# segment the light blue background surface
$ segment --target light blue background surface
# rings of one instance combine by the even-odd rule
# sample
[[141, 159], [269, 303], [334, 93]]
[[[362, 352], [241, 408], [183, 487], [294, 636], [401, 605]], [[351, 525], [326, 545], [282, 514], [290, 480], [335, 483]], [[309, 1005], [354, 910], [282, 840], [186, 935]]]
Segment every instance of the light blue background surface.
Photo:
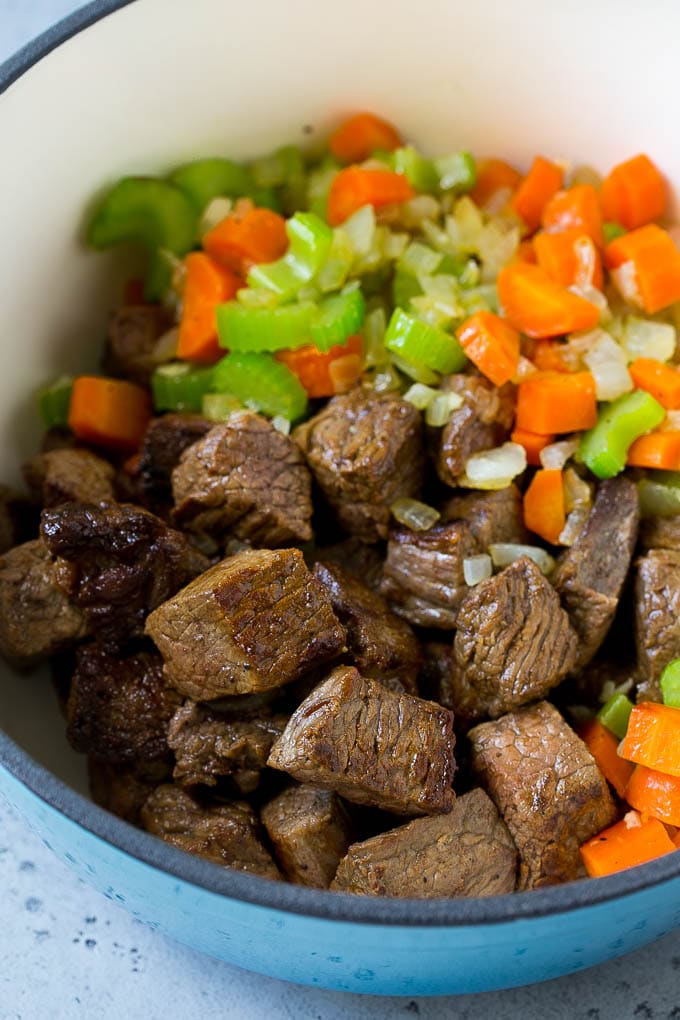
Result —
[[[73, 877], [40, 843], [13, 811], [0, 801], [0, 1020], [59, 1020], [132, 1017], [192, 1020], [199, 1017], [263, 1019], [286, 1017], [307, 1020], [392, 1020], [401, 1017], [455, 1017], [465, 1020], [508, 1017], [530, 1020], [638, 1020], [680, 1020], [680, 931], [635, 954], [590, 971], [533, 988], [452, 999], [386, 1000], [305, 989], [241, 972], [172, 943], [149, 930]], [[0, 61], [28, 39], [79, 6], [70, 0], [0, 0]]]

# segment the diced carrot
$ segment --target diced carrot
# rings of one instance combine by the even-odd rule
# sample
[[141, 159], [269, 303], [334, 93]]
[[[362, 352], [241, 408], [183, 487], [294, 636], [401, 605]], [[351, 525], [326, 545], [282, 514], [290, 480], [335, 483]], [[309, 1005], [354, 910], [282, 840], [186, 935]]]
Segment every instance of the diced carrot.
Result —
[[563, 182], [563, 171], [558, 165], [538, 155], [534, 161], [529, 171], [519, 184], [510, 202], [511, 206], [524, 222], [531, 233], [539, 226], [545, 205], [562, 186]]
[[530, 432], [516, 427], [511, 434], [511, 441], [524, 447], [527, 458], [527, 463], [532, 466], [540, 466], [540, 461], [539, 454], [544, 448], [555, 440], [555, 435], [542, 435]]
[[519, 384], [517, 391], [516, 427], [544, 435], [560, 434], [593, 428], [597, 420], [597, 404], [594, 378], [590, 372], [565, 373], [541, 371], [533, 374]]
[[636, 386], [648, 392], [668, 410], [680, 410], [680, 371], [673, 367], [651, 358], [638, 358], [629, 365], [629, 372]]
[[653, 702], [643, 702], [634, 706], [630, 716], [626, 735], [621, 745], [620, 753], [625, 759], [672, 776], [680, 777], [680, 709]]
[[151, 405], [149, 395], [145, 389], [127, 381], [91, 376], [81, 376], [74, 379], [69, 409], [68, 423], [75, 436], [88, 442], [115, 450], [134, 450], [139, 446], [151, 416]]
[[680, 826], [680, 778], [667, 775], [641, 765], [636, 765], [630, 778], [625, 793], [625, 798], [631, 806], [644, 815], [651, 816], [671, 825]]
[[645, 154], [640, 154], [614, 167], [603, 182], [600, 194], [600, 198], [604, 219], [620, 223], [629, 230], [635, 229], [661, 217], [665, 209], [666, 201], [666, 189], [664, 179], [655, 164]]
[[499, 301], [505, 316], [516, 328], [534, 338], [548, 338], [579, 330], [593, 329], [599, 321], [600, 312], [596, 305], [568, 290], [550, 277], [546, 271], [539, 266], [516, 262], [505, 266], [498, 274], [497, 283]]
[[538, 370], [545, 371], [555, 371], [565, 373], [570, 372], [571, 369], [563, 357], [563, 345], [560, 341], [551, 339], [534, 341], [528, 356]]
[[634, 441], [628, 451], [627, 462], [629, 466], [676, 471], [680, 470], [680, 431], [668, 431], [666, 432], [654, 432], [643, 436]]
[[623, 293], [630, 300], [637, 300], [648, 313], [652, 314], [680, 300], [680, 253], [669, 233], [655, 224], [649, 224], [614, 239], [605, 250], [606, 264], [610, 270], [617, 270], [628, 263], [632, 264], [631, 270], [634, 294]]
[[292, 350], [277, 351], [276, 358], [283, 363], [296, 375], [311, 398], [327, 397], [346, 391], [359, 379], [363, 368], [362, 353], [363, 342], [361, 335], [349, 336], [346, 344], [333, 346], [326, 352], [321, 352], [313, 346], [308, 345]]
[[591, 284], [601, 290], [603, 286], [603, 274], [601, 258], [594, 241], [580, 229], [571, 229], [553, 233], [541, 231], [532, 239], [538, 265], [556, 282], [566, 287], [572, 286], [579, 280], [588, 265], [592, 265]]
[[237, 291], [243, 284], [240, 278], [229, 269], [221, 265], [204, 252], [192, 252], [185, 257], [186, 272], [177, 351], [178, 358], [203, 363], [212, 364], [225, 354], [225, 350], [218, 346], [215, 310], [217, 305], [235, 297]]
[[392, 151], [402, 145], [402, 140], [396, 129], [386, 121], [369, 112], [361, 112], [352, 116], [333, 132], [329, 140], [329, 146], [332, 153], [339, 160], [349, 163], [357, 163], [366, 159], [376, 150]]
[[131, 306], [139, 305], [143, 305], [147, 303], [144, 292], [144, 280], [140, 277], [131, 277], [125, 283], [123, 295], [123, 304]]
[[514, 191], [522, 179], [520, 172], [506, 162], [495, 158], [489, 158], [478, 162], [477, 167], [477, 177], [475, 186], [470, 193], [470, 198], [480, 207], [484, 207], [489, 200], [500, 190], [506, 190]]
[[633, 773], [635, 766], [621, 757], [618, 753], [619, 739], [596, 717], [578, 729], [578, 734], [590, 751], [606, 779], [613, 787], [618, 795], [623, 798], [629, 781]]
[[577, 230], [588, 235], [598, 247], [603, 245], [602, 219], [598, 194], [593, 184], [579, 184], [565, 190], [560, 190], [549, 200], [544, 209], [542, 217], [542, 227], [550, 233], [566, 230]]
[[482, 310], [467, 318], [455, 333], [469, 360], [495, 385], [499, 387], [510, 381], [516, 373], [520, 352], [520, 340], [519, 333], [500, 317], [490, 312]]
[[249, 208], [244, 213], [234, 212], [219, 223], [203, 237], [202, 244], [205, 252], [244, 278], [252, 264], [273, 262], [284, 254], [288, 246], [288, 239], [285, 227], [285, 218], [267, 208]]
[[524, 239], [518, 246], [516, 254], [517, 261], [533, 264], [537, 264], [537, 257], [533, 242], [533, 239]]
[[629, 825], [624, 819], [594, 837], [581, 846], [580, 853], [587, 871], [591, 877], [599, 877], [621, 871], [672, 852], [675, 848], [662, 822], [656, 819], [651, 819], [638, 825]]
[[367, 169], [356, 166], [350, 166], [337, 173], [332, 181], [328, 198], [327, 214], [328, 222], [334, 226], [343, 222], [361, 207], [368, 204], [378, 207], [388, 204], [405, 202], [416, 194], [405, 175], [387, 170]]
[[562, 470], [541, 470], [536, 472], [524, 496], [524, 522], [526, 527], [549, 543], [556, 544], [566, 524], [566, 516]]

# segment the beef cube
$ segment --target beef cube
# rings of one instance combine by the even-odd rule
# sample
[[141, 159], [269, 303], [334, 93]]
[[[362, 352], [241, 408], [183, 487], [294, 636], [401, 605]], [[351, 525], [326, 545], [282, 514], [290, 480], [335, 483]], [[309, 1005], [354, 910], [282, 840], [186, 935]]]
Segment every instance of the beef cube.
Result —
[[680, 656], [680, 551], [657, 549], [638, 559], [635, 584], [635, 634], [639, 680], [637, 690], [637, 698], [641, 701], [663, 701], [659, 682], [662, 671], [667, 664]]
[[166, 768], [163, 774], [156, 778], [152, 772], [148, 775], [132, 766], [127, 767], [105, 763], [89, 755], [88, 760], [88, 773], [91, 796], [96, 804], [134, 825], [139, 825], [141, 809], [158, 784], [169, 779], [170, 769]]
[[502, 895], [514, 891], [517, 868], [517, 851], [509, 832], [492, 801], [483, 790], [476, 788], [456, 799], [449, 814], [416, 819], [402, 826], [351, 846], [340, 864], [331, 887], [335, 891], [377, 896], [415, 898], [419, 899]]
[[78, 503], [67, 503], [55, 509], [43, 511], [41, 532], [49, 551], [58, 558], [56, 580], [64, 592], [83, 613], [102, 644], [111, 649], [122, 647], [142, 634], [146, 615], [208, 566], [208, 560], [192, 547], [184, 536], [147, 511], [130, 504], [113, 504], [96, 507]]
[[463, 399], [463, 405], [453, 412], [448, 422], [441, 431], [436, 467], [440, 479], [446, 484], [455, 486], [459, 477], [464, 474], [467, 460], [474, 453], [496, 447], [506, 439], [513, 424], [515, 399], [514, 387], [509, 384], [499, 389], [480, 375], [458, 374], [447, 377], [443, 382], [442, 388], [459, 394]]
[[54, 561], [42, 540], [33, 540], [13, 548], [0, 559], [0, 653], [8, 662], [20, 667], [28, 667], [73, 645], [88, 633], [88, 624], [83, 614], [60, 588], [57, 582]]
[[107, 374], [123, 377], [142, 385], [148, 385], [151, 374], [156, 367], [168, 358], [168, 352], [162, 350], [158, 342], [172, 324], [168, 311], [160, 305], [125, 305], [116, 309], [110, 316], [107, 344], [103, 361], [103, 368]]
[[286, 685], [336, 656], [344, 648], [345, 632], [333, 612], [327, 592], [306, 567], [300, 550], [246, 550], [220, 562], [149, 615], [146, 629], [163, 655], [169, 680], [182, 694], [203, 702], [235, 694], [255, 693]]
[[355, 576], [336, 565], [318, 562], [314, 568], [314, 574], [328, 591], [334, 612], [346, 630], [348, 650], [362, 675], [379, 681], [392, 689], [418, 695], [416, 679], [421, 660], [420, 645], [408, 624], [394, 616], [384, 599], [365, 585]]
[[232, 802], [213, 805], [203, 805], [184, 790], [170, 784], [165, 784], [158, 787], [149, 797], [141, 810], [141, 823], [145, 829], [186, 852], [200, 856], [220, 865], [274, 879], [281, 877], [279, 870], [261, 841], [257, 819], [249, 805], [242, 802]]
[[286, 789], [262, 809], [261, 817], [279, 864], [286, 877], [292, 882], [310, 887], [328, 889], [341, 859], [347, 851], [353, 837], [353, 823], [340, 798], [333, 792], [306, 785], [296, 785]]
[[670, 517], [653, 517], [644, 519], [641, 523], [639, 537], [639, 548], [644, 552], [654, 549], [664, 549], [680, 551], [680, 513]]
[[474, 769], [504, 818], [519, 852], [520, 859], [518, 889], [528, 889], [575, 879], [581, 872], [579, 846], [612, 823], [616, 817], [616, 810], [604, 778], [590, 752], [551, 704], [541, 703], [506, 715], [496, 721], [482, 723], [469, 731]]
[[259, 719], [231, 719], [206, 706], [189, 700], [177, 709], [168, 726], [167, 740], [175, 755], [176, 762], [172, 776], [179, 785], [189, 787], [194, 785], [215, 786], [222, 777], [230, 777], [241, 794], [249, 794], [259, 786], [261, 770], [265, 767], [273, 742], [283, 733], [288, 717], [280, 715]]
[[139, 466], [139, 481], [142, 498], [153, 511], [172, 504], [172, 492], [171, 475], [185, 450], [204, 436], [214, 427], [214, 423], [196, 414], [171, 413], [152, 419], [146, 431], [141, 446]]
[[522, 556], [499, 573], [471, 589], [459, 611], [453, 649], [452, 698], [455, 712], [470, 722], [488, 716], [494, 718], [514, 708], [540, 698], [564, 679], [573, 667], [577, 651], [578, 640], [553, 588], [531, 560]]
[[553, 577], [553, 583], [580, 639], [575, 668], [583, 667], [601, 646], [614, 617], [636, 543], [639, 519], [637, 488], [629, 479], [620, 476], [600, 482], [592, 509], [584, 526], [574, 544], [561, 555]]
[[334, 397], [321, 412], [296, 430], [295, 434], [324, 495], [333, 508], [342, 527], [363, 541], [371, 543], [387, 536], [391, 505], [397, 498], [418, 496], [422, 482], [424, 456], [421, 415], [413, 405], [391, 394], [366, 393], [359, 386], [349, 393]]
[[298, 780], [334, 790], [348, 800], [405, 815], [416, 815], [450, 811], [454, 795], [451, 787], [455, 766], [452, 714], [442, 707], [415, 697], [393, 693], [374, 681], [362, 677], [354, 667], [338, 667], [311, 692], [293, 714], [282, 736], [274, 745], [268, 762], [270, 766], [287, 772]]
[[512, 484], [502, 489], [494, 491], [480, 491], [458, 492], [446, 502], [442, 509], [442, 520], [446, 522], [456, 520], [463, 521], [477, 542], [481, 551], [486, 551], [489, 545], [496, 543], [525, 544], [527, 540], [527, 533], [523, 523], [521, 495], [516, 485]]
[[8, 551], [16, 545], [31, 540], [37, 533], [38, 523], [38, 514], [26, 498], [4, 485], [0, 484], [0, 555]]
[[390, 531], [380, 590], [389, 603], [393, 611], [415, 625], [446, 630], [453, 630], [460, 606], [469, 591], [464, 579], [463, 560], [479, 552], [479, 547], [466, 525], [459, 521], [446, 524], [437, 524], [426, 531], [419, 532], [406, 527], [394, 527]]
[[418, 679], [418, 687], [424, 697], [438, 703], [451, 710], [454, 708], [451, 690], [452, 660], [452, 649], [450, 643], [437, 641], [426, 641], [422, 643], [423, 657], [423, 662]]
[[235, 413], [185, 450], [172, 474], [175, 521], [186, 528], [220, 537], [230, 533], [255, 545], [275, 547], [309, 540], [312, 536], [311, 478], [299, 448], [290, 437], [282, 434], [260, 415], [245, 411]]
[[162, 659], [158, 654], [145, 652], [124, 656], [110, 653], [93, 642], [82, 647], [78, 651], [67, 707], [67, 737], [74, 749], [107, 763], [126, 765], [171, 760], [171, 754], [167, 738], [168, 723], [181, 703], [181, 697], [164, 681]]
[[384, 555], [381, 545], [368, 545], [353, 537], [349, 537], [330, 546], [319, 546], [316, 550], [316, 558], [324, 563], [337, 565], [344, 570], [360, 578], [364, 584], [373, 590], [377, 589], [381, 580]]
[[25, 481], [39, 505], [50, 508], [65, 502], [96, 503], [115, 500], [113, 482], [115, 473], [111, 464], [88, 450], [74, 448], [54, 450], [34, 456], [23, 467]]

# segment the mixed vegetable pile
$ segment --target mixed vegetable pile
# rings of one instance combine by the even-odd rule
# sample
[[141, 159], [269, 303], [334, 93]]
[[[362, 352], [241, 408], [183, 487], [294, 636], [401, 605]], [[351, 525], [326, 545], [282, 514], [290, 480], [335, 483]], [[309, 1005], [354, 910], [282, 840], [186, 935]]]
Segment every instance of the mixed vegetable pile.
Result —
[[[44, 426], [68, 426], [77, 437], [132, 456], [132, 462], [153, 411], [196, 411], [213, 421], [226, 420], [236, 407], [254, 407], [285, 433], [325, 399], [360, 384], [379, 393], [395, 390], [420, 409], [432, 430], [444, 426], [463, 399], [440, 383], [470, 363], [496, 387], [515, 387], [517, 412], [510, 442], [470, 456], [459, 484], [474, 489], [501, 489], [530, 468], [524, 487], [524, 524], [556, 550], [573, 544], [591, 509], [594, 483], [634, 468], [643, 515], [671, 515], [680, 511], [680, 379], [676, 332], [680, 307], [680, 256], [674, 228], [665, 228], [666, 186], [651, 158], [641, 154], [618, 164], [603, 180], [589, 167], [572, 168], [538, 155], [525, 175], [497, 157], [476, 161], [467, 151], [428, 159], [377, 116], [363, 112], [334, 131], [327, 151], [312, 158], [291, 145], [245, 166], [219, 157], [177, 167], [167, 178], [131, 177], [117, 182], [102, 199], [88, 227], [88, 241], [97, 250], [132, 239], [149, 250], [147, 278], [131, 282], [127, 300], [162, 302], [174, 313], [176, 325], [157, 342], [151, 392], [127, 380], [89, 376], [60, 379], [39, 395]], [[607, 779], [631, 809], [620, 822], [585, 844], [581, 852], [589, 875], [606, 874], [680, 848], [680, 659], [668, 665], [661, 682], [665, 704], [633, 704], [618, 690], [580, 732]], [[393, 514], [414, 529], [427, 529], [437, 520], [438, 511], [414, 500], [401, 500]], [[466, 581], [472, 585], [492, 574], [492, 558], [485, 554], [466, 563]], [[538, 543], [532, 555], [546, 573], [555, 561]]]

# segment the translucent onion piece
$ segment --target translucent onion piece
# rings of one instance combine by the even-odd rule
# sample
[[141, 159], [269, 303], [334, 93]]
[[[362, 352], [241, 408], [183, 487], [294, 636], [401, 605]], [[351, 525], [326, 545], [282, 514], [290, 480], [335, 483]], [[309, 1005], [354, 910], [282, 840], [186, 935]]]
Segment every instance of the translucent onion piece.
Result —
[[398, 522], [416, 531], [427, 531], [440, 519], [440, 512], [428, 505], [413, 499], [404, 497], [396, 500], [390, 508], [392, 514]]
[[289, 435], [291, 428], [291, 424], [290, 420], [282, 416], [276, 416], [271, 419], [272, 426], [278, 431], [284, 435]]
[[166, 363], [173, 360], [176, 356], [179, 334], [179, 327], [173, 327], [162, 334], [154, 343], [151, 361], [154, 365], [158, 365]]
[[463, 574], [466, 585], [471, 587], [492, 576], [493, 570], [493, 565], [491, 557], [487, 554], [480, 554], [463, 559]]
[[575, 454], [579, 447], [579, 441], [575, 439], [568, 439], [547, 445], [539, 452], [539, 459], [542, 467], [547, 470], [562, 470], [570, 458]]
[[604, 704], [612, 697], [618, 693], [626, 695], [631, 691], [634, 685], [634, 680], [633, 676], [629, 676], [626, 680], [616, 685], [613, 680], [609, 679], [604, 682], [598, 697], [599, 701]]
[[370, 252], [374, 242], [376, 230], [376, 223], [375, 212], [372, 205], [365, 205], [358, 210], [343, 223], [342, 228], [350, 243], [356, 255], [366, 255]]
[[537, 369], [535, 365], [530, 360], [523, 356], [520, 356], [513, 382], [518, 383], [536, 373]]
[[420, 383], [414, 383], [406, 392], [403, 399], [407, 401], [420, 410], [425, 410], [439, 392], [437, 390]]
[[593, 244], [589, 238], [578, 238], [574, 244], [574, 250], [577, 261], [577, 268], [575, 278], [575, 284], [580, 289], [592, 288], [597, 264], [596, 251]]
[[628, 316], [624, 322], [622, 334], [622, 346], [629, 361], [642, 357], [666, 362], [673, 357], [676, 347], [676, 331], [672, 324], [643, 319], [633, 316]]
[[405, 360], [397, 355], [391, 354], [391, 360], [397, 369], [409, 378], [426, 385], [437, 385], [440, 381], [440, 377], [438, 374], [424, 366], [416, 366]]
[[415, 241], [406, 247], [399, 260], [400, 267], [413, 275], [420, 273], [433, 274], [441, 262], [443, 255], [432, 248], [419, 242]]
[[437, 392], [426, 408], [425, 413], [425, 421], [428, 426], [437, 427], [442, 427], [447, 424], [451, 417], [452, 413], [463, 405], [463, 399], [461, 395], [453, 392]]
[[490, 544], [488, 549], [495, 567], [505, 567], [524, 555], [533, 561], [546, 576], [551, 573], [555, 565], [555, 560], [542, 547], [520, 544], [502, 543]]
[[440, 203], [431, 195], [419, 195], [400, 205], [397, 220], [398, 224], [408, 230], [422, 228], [438, 219], [441, 210]]
[[230, 394], [218, 393], [208, 393], [203, 396], [201, 411], [203, 416], [211, 421], [222, 422], [228, 420], [235, 412], [243, 410], [243, 404], [238, 398]]
[[345, 393], [353, 388], [361, 374], [362, 366], [362, 359], [360, 355], [351, 353], [334, 359], [328, 365], [328, 373], [335, 394]]
[[570, 512], [567, 516], [564, 528], [560, 534], [558, 540], [558, 544], [563, 546], [570, 547], [573, 545], [579, 536], [589, 516], [589, 509], [582, 507], [577, 507]]
[[578, 185], [589, 184], [599, 190], [602, 183], [602, 178], [596, 169], [589, 165], [577, 165], [573, 170], [569, 179], [569, 188]]
[[199, 236], [202, 237], [229, 216], [233, 208], [233, 201], [229, 198], [225, 196], [217, 196], [208, 202], [201, 215], [199, 225]]
[[460, 484], [465, 487], [486, 490], [497, 490], [507, 487], [513, 479], [524, 471], [527, 465], [526, 453], [523, 447], [518, 444], [507, 442], [500, 447], [474, 454], [466, 461], [464, 477], [460, 479]]
[[658, 431], [670, 431], [675, 432], [680, 431], [680, 410], [667, 410], [665, 419], [659, 427]]
[[381, 305], [369, 311], [366, 315], [362, 330], [364, 341], [364, 359], [367, 367], [386, 364], [389, 359], [389, 354], [384, 345], [384, 340], [387, 322], [385, 308]]
[[377, 393], [392, 392], [401, 389], [401, 381], [397, 372], [392, 364], [388, 364], [375, 373], [369, 382], [369, 386]]
[[634, 262], [629, 261], [610, 271], [610, 275], [617, 288], [624, 299], [631, 304], [641, 308], [643, 305], [642, 298], [638, 287], [636, 271]]
[[592, 505], [592, 489], [590, 484], [580, 477], [574, 468], [570, 467], [565, 470], [563, 482], [564, 484], [565, 508], [568, 513], [577, 508], [584, 508], [589, 511]]
[[583, 357], [583, 361], [591, 372], [595, 380], [596, 394], [598, 401], [611, 401], [633, 389], [633, 382], [626, 366], [626, 356], [624, 351], [608, 333], [601, 330], [597, 339]]

